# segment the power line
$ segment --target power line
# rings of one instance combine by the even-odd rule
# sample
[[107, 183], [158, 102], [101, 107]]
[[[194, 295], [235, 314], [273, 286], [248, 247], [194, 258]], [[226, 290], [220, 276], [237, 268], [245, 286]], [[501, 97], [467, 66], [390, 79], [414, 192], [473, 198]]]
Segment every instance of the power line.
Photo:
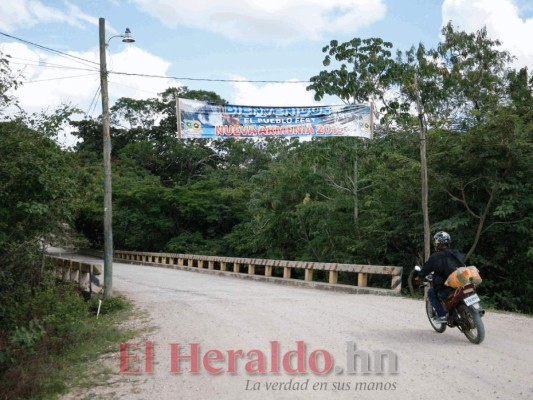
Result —
[[[25, 62], [16, 62], [10, 61], [10, 64], [17, 65], [22, 65], [36, 67], [44, 68], [65, 69], [75, 70], [86, 71], [90, 71], [94, 72], [99, 73], [99, 70], [86, 68], [73, 67], [57, 64], [44, 63], [44, 64], [37, 63], [33, 61]], [[22, 59], [17, 59], [20, 60], [24, 60]], [[16, 59], [18, 58], [14, 58], [12, 59]]]
[[[174, 80], [194, 81], [217, 82], [246, 83], [274, 83], [295, 84], [310, 83], [310, 81], [298, 80], [258, 80], [236, 79], [223, 79], [201, 78], [181, 77], [157, 75], [134, 73], [120, 72], [106, 71], [110, 74], [113, 74], [127, 76], [133, 76], [149, 78], [169, 79]], [[100, 66], [99, 63], [88, 60], [53, 49], [16, 37], [0, 32], [1, 35], [11, 38], [36, 47], [62, 55], [62, 56], [89, 63]]]
[[97, 99], [100, 93], [101, 86], [99, 85], [97, 88], [97, 89], [89, 106], [88, 112], [85, 114], [90, 115], [95, 111], [97, 103]]
[[225, 82], [248, 83], [295, 83], [293, 84], [302, 83], [310, 83], [310, 81], [296, 80], [257, 80], [235, 79], [220, 79], [200, 78], [180, 77], [157, 75], [145, 74], [108, 71], [109, 74], [123, 75], [128, 76], [134, 76], [152, 78], [156, 78], [178, 80], [198, 81], [217, 82]]
[[55, 53], [61, 55], [61, 56], [70, 58], [76, 60], [79, 62], [81, 61], [85, 63], [89, 63], [100, 66], [99, 65], [99, 63], [79, 57], [62, 52], [48, 47], [31, 42], [11, 35], [1, 32], [0, 31], [0, 35], [2, 35], [19, 41], [36, 47], [41, 49]]
[[26, 83], [34, 83], [50, 81], [77, 78], [90, 76], [94, 76], [95, 75], [94, 71], [92, 74], [86, 74], [71, 76], [60, 77], [44, 79], [28, 81], [23, 82]]
[[136, 91], [142, 92], [153, 95], [157, 96], [159, 93], [157, 92], [140, 89], [140, 88], [132, 86], [117, 82], [113, 80], [109, 80], [108, 82], [110, 85], [119, 86], [135, 90]]

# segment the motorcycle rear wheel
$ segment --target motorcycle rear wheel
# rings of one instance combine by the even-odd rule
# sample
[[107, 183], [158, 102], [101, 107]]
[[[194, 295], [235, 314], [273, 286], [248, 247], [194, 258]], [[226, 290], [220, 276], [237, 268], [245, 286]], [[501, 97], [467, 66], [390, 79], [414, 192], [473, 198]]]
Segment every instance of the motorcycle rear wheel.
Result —
[[485, 329], [479, 313], [470, 309], [470, 308], [463, 304], [461, 304], [458, 311], [464, 323], [458, 326], [459, 328], [464, 334], [470, 342], [476, 344], [480, 344], [484, 340], [485, 334]]
[[432, 327], [435, 331], [439, 333], [443, 333], [446, 329], [447, 328], [447, 324], [443, 324], [441, 323], [435, 322], [436, 317], [437, 319], [437, 314], [435, 310], [431, 304], [429, 300], [426, 300], [426, 312], [430, 323]]

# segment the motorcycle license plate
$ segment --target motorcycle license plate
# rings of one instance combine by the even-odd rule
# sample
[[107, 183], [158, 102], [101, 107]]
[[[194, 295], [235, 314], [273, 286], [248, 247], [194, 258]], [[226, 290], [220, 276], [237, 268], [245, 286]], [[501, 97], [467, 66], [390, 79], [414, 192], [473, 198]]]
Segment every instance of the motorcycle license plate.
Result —
[[468, 297], [464, 298], [464, 301], [467, 306], [471, 306], [472, 305], [480, 302], [480, 299], [478, 295], [476, 294], [475, 294]]

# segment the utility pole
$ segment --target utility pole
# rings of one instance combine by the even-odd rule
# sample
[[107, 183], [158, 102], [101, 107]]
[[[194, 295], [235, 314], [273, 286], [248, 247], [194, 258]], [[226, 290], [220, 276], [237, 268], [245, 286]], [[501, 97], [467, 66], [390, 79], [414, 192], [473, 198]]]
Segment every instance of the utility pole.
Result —
[[110, 121], [106, 57], [105, 18], [99, 18], [100, 73], [101, 81], [102, 111], [103, 135], [103, 155], [104, 177], [104, 295], [108, 297], [113, 295], [113, 264], [112, 209], [111, 154]]
[[415, 70], [414, 80], [417, 108], [420, 127], [420, 148], [421, 170], [421, 199], [424, 224], [424, 262], [430, 257], [430, 231], [428, 197], [428, 185], [427, 162], [427, 140], [425, 116], [418, 85], [418, 72]]

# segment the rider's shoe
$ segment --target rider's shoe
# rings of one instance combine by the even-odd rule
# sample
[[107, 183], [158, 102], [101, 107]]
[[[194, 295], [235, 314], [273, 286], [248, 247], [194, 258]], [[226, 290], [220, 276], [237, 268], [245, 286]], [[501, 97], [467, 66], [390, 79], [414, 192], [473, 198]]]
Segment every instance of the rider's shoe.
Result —
[[440, 324], [446, 324], [447, 322], [447, 317], [445, 316], [441, 317], [436, 317], [434, 320], [435, 323]]

